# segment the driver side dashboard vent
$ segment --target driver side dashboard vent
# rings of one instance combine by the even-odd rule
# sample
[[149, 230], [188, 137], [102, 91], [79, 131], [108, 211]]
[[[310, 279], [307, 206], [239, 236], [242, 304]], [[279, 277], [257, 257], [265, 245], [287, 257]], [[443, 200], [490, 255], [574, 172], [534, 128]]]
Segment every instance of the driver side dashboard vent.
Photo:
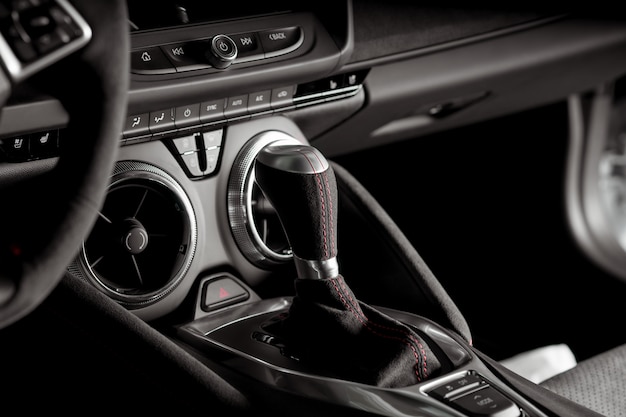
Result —
[[156, 167], [142, 162], [126, 161], [117, 163], [108, 189], [106, 199], [90, 235], [83, 243], [80, 254], [70, 270], [89, 281], [98, 289], [128, 308], [142, 307], [154, 303], [174, 290], [188, 271], [196, 249], [197, 237], [196, 221], [191, 203], [181, 186], [167, 173]]

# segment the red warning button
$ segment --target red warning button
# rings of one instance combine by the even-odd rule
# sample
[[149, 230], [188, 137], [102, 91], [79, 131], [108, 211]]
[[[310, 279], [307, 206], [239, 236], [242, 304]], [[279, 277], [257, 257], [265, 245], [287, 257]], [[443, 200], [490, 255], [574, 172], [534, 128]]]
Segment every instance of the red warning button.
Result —
[[203, 290], [202, 304], [202, 308], [204, 311], [208, 311], [223, 307], [238, 302], [243, 301], [249, 298], [249, 294], [241, 285], [231, 278], [219, 278], [205, 283]]

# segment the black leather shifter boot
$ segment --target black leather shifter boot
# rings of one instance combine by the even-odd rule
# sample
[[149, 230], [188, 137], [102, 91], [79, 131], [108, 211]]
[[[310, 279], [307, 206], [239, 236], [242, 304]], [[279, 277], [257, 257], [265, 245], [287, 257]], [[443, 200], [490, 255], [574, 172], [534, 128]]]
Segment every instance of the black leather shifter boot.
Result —
[[295, 283], [296, 294], [284, 320], [272, 324], [272, 332], [281, 338], [296, 358], [321, 374], [381, 387], [403, 387], [421, 382], [438, 373], [440, 362], [421, 334], [404, 324], [357, 300], [340, 273], [336, 257], [337, 193], [334, 172], [328, 162], [318, 150], [309, 146], [289, 145], [266, 148], [258, 154], [255, 167], [256, 181], [277, 212], [293, 251], [298, 277]]

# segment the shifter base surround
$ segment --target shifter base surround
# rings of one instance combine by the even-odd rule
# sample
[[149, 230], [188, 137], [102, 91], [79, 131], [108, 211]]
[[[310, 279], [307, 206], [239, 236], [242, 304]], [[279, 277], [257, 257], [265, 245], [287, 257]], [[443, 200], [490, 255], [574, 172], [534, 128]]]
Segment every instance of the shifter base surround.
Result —
[[514, 403], [521, 416], [540, 417], [546, 416], [513, 390], [500, 381], [474, 353], [462, 338], [426, 318], [409, 313], [381, 307], [377, 309], [425, 335], [443, 359], [440, 373], [429, 380], [413, 385], [397, 388], [384, 388], [338, 378], [328, 370], [313, 369], [301, 360], [299, 351], [286, 344], [282, 338], [269, 330], [288, 316], [293, 297], [282, 297], [233, 306], [177, 327], [178, 337], [196, 352], [200, 352], [210, 360], [219, 360], [220, 364], [232, 372], [254, 380], [278, 391], [383, 416], [461, 416], [455, 405], [437, 395], [436, 390], [467, 375], [478, 375], [491, 387]]

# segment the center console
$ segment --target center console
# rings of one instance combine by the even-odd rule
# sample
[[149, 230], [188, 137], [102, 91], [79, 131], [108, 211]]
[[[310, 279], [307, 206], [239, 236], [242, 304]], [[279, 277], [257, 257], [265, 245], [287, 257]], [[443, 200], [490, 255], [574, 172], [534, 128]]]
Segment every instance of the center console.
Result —
[[444, 363], [441, 374], [419, 384], [396, 388], [383, 388], [333, 377], [306, 366], [284, 340], [268, 331], [272, 324], [283, 319], [288, 312], [291, 301], [288, 297], [260, 301], [228, 309], [181, 326], [177, 331], [180, 338], [209, 357], [213, 356], [222, 358], [222, 363], [230, 371], [281, 392], [381, 416], [494, 416], [509, 417], [546, 415], [501, 381], [472, 351], [468, 344], [450, 331], [425, 318], [412, 314], [379, 307], [381, 311], [408, 325], [426, 336]]
[[[374, 415], [397, 416], [412, 415], [431, 416], [486, 416], [513, 417], [546, 415], [504, 383], [474, 354], [470, 343], [457, 333], [421, 316], [383, 307], [372, 307], [357, 300], [340, 274], [337, 259], [338, 198], [334, 170], [318, 150], [287, 136], [276, 135], [274, 142], [258, 136], [252, 140], [254, 153], [245, 148], [242, 153], [254, 170], [256, 182], [277, 213], [288, 240], [295, 268], [296, 296], [250, 300], [208, 313], [177, 328], [177, 336], [202, 356], [213, 359], [230, 372], [276, 391]], [[250, 293], [244, 286], [231, 286], [227, 278], [222, 277], [212, 282], [213, 294], [226, 299], [232, 294]], [[209, 307], [211, 295], [207, 288], [202, 304]]]

